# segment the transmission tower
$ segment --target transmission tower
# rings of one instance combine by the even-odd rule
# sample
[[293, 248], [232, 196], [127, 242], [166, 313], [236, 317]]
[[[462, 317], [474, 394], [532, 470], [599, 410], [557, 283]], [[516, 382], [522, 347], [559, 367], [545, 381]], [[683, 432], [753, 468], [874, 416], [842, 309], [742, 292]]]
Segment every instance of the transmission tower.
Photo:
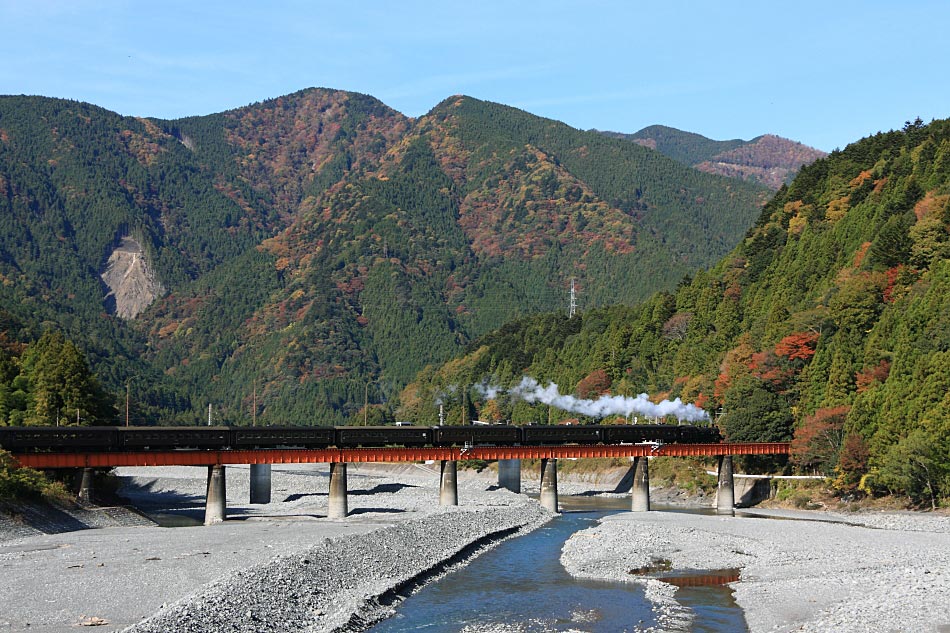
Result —
[[569, 318], [573, 318], [575, 315], [577, 306], [576, 301], [576, 295], [574, 278], [571, 279], [570, 295]]

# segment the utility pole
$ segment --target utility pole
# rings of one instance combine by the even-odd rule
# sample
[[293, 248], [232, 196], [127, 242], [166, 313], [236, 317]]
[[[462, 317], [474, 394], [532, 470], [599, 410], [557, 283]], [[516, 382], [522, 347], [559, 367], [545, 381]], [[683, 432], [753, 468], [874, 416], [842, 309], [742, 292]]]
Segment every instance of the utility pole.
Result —
[[575, 315], [577, 306], [576, 301], [575, 282], [574, 278], [571, 279], [570, 296], [569, 315], [569, 319], [572, 319]]
[[368, 380], [365, 384], [364, 393], [364, 426], [368, 426], [368, 389], [369, 383]]
[[256, 378], [253, 382], [253, 386], [252, 405], [253, 407], [252, 412], [252, 426], [256, 426], [257, 409], [256, 386]]
[[131, 381], [127, 380], [126, 387], [126, 398], [125, 407], [126, 427], [130, 427], [130, 382]]

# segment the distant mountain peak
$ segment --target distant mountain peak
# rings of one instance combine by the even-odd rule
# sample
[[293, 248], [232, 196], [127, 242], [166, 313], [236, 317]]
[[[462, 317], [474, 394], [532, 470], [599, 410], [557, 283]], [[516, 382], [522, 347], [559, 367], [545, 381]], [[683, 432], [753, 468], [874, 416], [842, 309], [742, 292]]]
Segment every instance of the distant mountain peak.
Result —
[[791, 180], [801, 167], [827, 155], [826, 153], [798, 142], [772, 134], [761, 135], [748, 141], [740, 139], [717, 141], [692, 132], [687, 132], [663, 125], [651, 125], [633, 134], [610, 132], [601, 132], [608, 136], [625, 139], [660, 152], [680, 162], [705, 172], [762, 184], [776, 191]]

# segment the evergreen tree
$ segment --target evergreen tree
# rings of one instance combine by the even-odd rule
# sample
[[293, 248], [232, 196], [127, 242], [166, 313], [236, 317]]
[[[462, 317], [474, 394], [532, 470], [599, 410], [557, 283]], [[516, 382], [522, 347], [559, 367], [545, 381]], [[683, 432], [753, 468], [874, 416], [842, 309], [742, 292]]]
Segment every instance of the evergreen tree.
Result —
[[7, 393], [26, 392], [25, 397], [20, 397], [17, 405], [27, 405], [20, 415], [14, 415], [15, 408], [9, 411], [6, 420], [34, 425], [115, 424], [117, 412], [112, 399], [102, 388], [90, 370], [83, 355], [73, 342], [65, 339], [60, 331], [47, 331], [38, 341], [28, 347], [21, 360], [21, 372], [11, 383]]

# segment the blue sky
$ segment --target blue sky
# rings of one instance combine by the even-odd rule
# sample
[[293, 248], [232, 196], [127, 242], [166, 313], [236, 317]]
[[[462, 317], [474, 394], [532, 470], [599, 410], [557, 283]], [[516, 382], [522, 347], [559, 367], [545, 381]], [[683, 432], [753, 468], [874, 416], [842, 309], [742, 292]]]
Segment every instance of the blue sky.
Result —
[[0, 0], [0, 94], [36, 94], [88, 101], [123, 114], [169, 118], [217, 112], [314, 86], [351, 90], [370, 94], [409, 116], [420, 116], [446, 97], [459, 93], [514, 106], [579, 127], [632, 132], [656, 122], [720, 139], [746, 138], [773, 132], [829, 151], [877, 131], [901, 127], [906, 119], [950, 118], [950, 36], [950, 2], [915, 0], [896, 1], [692, 2], [470, 0], [466, 1], [244, 1]]

